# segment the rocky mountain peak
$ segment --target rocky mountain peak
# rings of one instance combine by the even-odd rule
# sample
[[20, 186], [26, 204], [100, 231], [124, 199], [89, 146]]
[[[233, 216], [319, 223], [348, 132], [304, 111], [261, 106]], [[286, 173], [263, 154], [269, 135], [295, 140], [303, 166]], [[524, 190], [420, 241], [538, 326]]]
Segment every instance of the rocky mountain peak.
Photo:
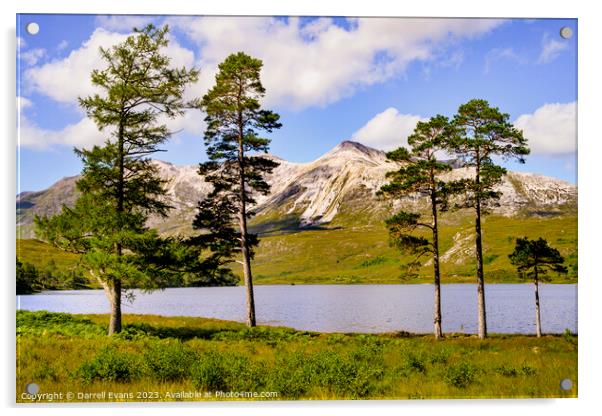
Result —
[[344, 163], [348, 161], [366, 161], [371, 162], [374, 164], [378, 164], [382, 163], [386, 160], [386, 156], [385, 152], [364, 145], [360, 143], [348, 140], [345, 140], [340, 143], [331, 150], [315, 161], [314, 163], [329, 160], [338, 160]]
[[[270, 194], [256, 196], [257, 205], [252, 208], [258, 219], [279, 216], [297, 218], [300, 227], [330, 222], [342, 212], [348, 213], [386, 211], [390, 210], [389, 205], [376, 197], [376, 193], [386, 181], [386, 173], [396, 168], [395, 163], [387, 160], [385, 153], [353, 141], [343, 141], [323, 156], [310, 163], [291, 163], [269, 154], [265, 156], [281, 163], [266, 179], [272, 188]], [[494, 209], [498, 214], [513, 215], [526, 208], [533, 212], [546, 213], [567, 205], [575, 205], [577, 200], [577, 189], [575, 185], [539, 175], [509, 172], [498, 187], [502, 194], [498, 207]], [[180, 166], [168, 162], [154, 161], [160, 177], [166, 181], [167, 198], [174, 208], [167, 218], [152, 218], [148, 225], [167, 233], [189, 232], [197, 203], [211, 191], [211, 185], [198, 175], [198, 165]], [[63, 179], [46, 190], [32, 193], [24, 192], [17, 197], [17, 225], [23, 226], [23, 236], [31, 236], [31, 226], [34, 215], [51, 215], [57, 213], [63, 204], [71, 205], [75, 199], [75, 182], [77, 177]], [[462, 178], [472, 175], [469, 168], [459, 168], [458, 161], [447, 161], [454, 169], [446, 175], [446, 180]], [[422, 206], [425, 202], [420, 198], [408, 197], [404, 204]]]

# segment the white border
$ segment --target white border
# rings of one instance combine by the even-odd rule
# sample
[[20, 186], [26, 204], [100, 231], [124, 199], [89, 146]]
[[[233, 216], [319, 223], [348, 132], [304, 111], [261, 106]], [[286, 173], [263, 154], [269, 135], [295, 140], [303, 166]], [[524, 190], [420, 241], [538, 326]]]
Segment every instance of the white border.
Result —
[[[14, 63], [16, 13], [171, 14], [300, 15], [371, 16], [552, 17], [578, 18], [579, 42], [579, 256], [580, 281], [579, 286], [579, 400], [497, 400], [401, 402], [303, 402], [251, 405], [247, 403], [217, 404], [198, 404], [170, 407], [175, 412], [192, 413], [193, 406], [212, 414], [281, 415], [340, 413], [357, 415], [372, 411], [382, 414], [420, 413], [446, 415], [505, 415], [509, 413], [591, 414], [600, 402], [600, 361], [601, 341], [598, 318], [602, 276], [598, 272], [596, 259], [599, 253], [597, 237], [600, 233], [600, 180], [601, 139], [599, 125], [601, 108], [600, 93], [602, 23], [595, 7], [596, 2], [558, 1], [530, 2], [523, 0], [506, 0], [499, 2], [460, 0], [424, 0], [405, 2], [381, 0], [360, 1], [322, 0], [227, 0], [199, 2], [188, 0], [106, 0], [100, 2], [75, 2], [71, 0], [21, 0], [17, 2], [3, 2], [1, 17], [3, 25], [3, 64], [1, 68], [4, 96], [0, 113], [4, 130], [2, 144], [3, 188], [1, 253], [3, 269], [4, 294], [2, 355], [4, 359], [0, 390], [3, 394], [2, 406], [9, 407], [7, 414], [31, 414], [37, 410], [49, 415], [81, 414], [82, 410], [71, 406], [43, 408], [39, 405], [14, 408], [14, 282], [14, 249], [15, 144], [15, 70]], [[137, 406], [128, 405], [124, 407], [111, 407], [111, 414], [132, 414]], [[166, 407], [147, 406], [143, 412], [151, 414], [165, 414]], [[85, 413], [104, 414], [106, 407], [96, 404], [87, 408]]]

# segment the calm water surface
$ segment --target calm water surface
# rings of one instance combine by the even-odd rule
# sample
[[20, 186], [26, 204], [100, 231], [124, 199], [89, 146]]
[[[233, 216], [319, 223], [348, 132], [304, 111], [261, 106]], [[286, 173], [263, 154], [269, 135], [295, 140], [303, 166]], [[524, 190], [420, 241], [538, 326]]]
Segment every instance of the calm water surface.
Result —
[[[363, 332], [367, 333], [397, 331], [424, 333], [432, 331], [433, 285], [277, 285], [255, 286], [256, 313], [258, 324], [288, 326], [296, 329], [326, 332]], [[217, 287], [213, 288], [173, 288], [147, 294], [136, 291], [134, 303], [124, 302], [123, 313], [152, 314], [171, 316], [196, 316], [241, 321], [245, 320], [245, 287]], [[532, 284], [486, 284], [486, 303], [489, 332], [506, 333], [535, 333], [534, 293]], [[80, 290], [76, 291], [49, 291], [38, 294], [17, 296], [17, 305], [19, 309], [79, 313], [108, 313], [109, 304], [102, 290]], [[561, 333], [568, 329], [577, 333], [577, 285], [549, 285], [540, 285], [543, 333]], [[476, 333], [477, 290], [474, 284], [442, 284], [443, 328], [445, 332]]]

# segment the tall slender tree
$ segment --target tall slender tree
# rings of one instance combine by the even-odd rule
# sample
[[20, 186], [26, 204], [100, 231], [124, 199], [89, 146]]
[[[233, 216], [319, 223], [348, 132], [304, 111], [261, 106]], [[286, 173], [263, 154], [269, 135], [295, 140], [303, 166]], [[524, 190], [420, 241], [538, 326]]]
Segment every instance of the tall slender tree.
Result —
[[487, 333], [483, 257], [481, 217], [487, 212], [488, 205], [500, 198], [501, 192], [493, 190], [495, 186], [501, 182], [507, 170], [494, 163], [493, 157], [497, 156], [506, 159], [514, 158], [521, 163], [525, 162], [525, 156], [529, 154], [527, 143], [522, 132], [514, 127], [509, 121], [509, 115], [501, 112], [498, 108], [490, 106], [487, 101], [480, 99], [473, 99], [459, 107], [458, 111], [453, 120], [455, 131], [454, 138], [450, 142], [450, 147], [463, 161], [463, 166], [472, 169], [471, 178], [459, 181], [456, 190], [464, 193], [465, 198], [461, 206], [473, 208], [475, 213], [475, 240], [477, 271], [478, 303], [478, 336], [482, 339], [487, 337]]
[[531, 240], [526, 237], [517, 239], [514, 251], [508, 256], [512, 264], [516, 266], [520, 277], [532, 279], [534, 283], [535, 293], [536, 319], [536, 331], [537, 337], [542, 337], [539, 289], [539, 282], [549, 280], [547, 273], [550, 271], [561, 273], [567, 273], [567, 268], [563, 265], [564, 259], [560, 254], [558, 250], [550, 246], [546, 240], [542, 238], [535, 240]]
[[[450, 126], [447, 117], [438, 115], [425, 122], [418, 122], [413, 134], [408, 137], [409, 150], [403, 146], [387, 154], [388, 159], [404, 164], [399, 169], [386, 173], [390, 182], [381, 188], [379, 193], [394, 198], [398, 199], [411, 194], [418, 194], [427, 197], [430, 205], [429, 214], [430, 220], [422, 221], [420, 213], [401, 211], [385, 221], [389, 229], [391, 242], [402, 250], [417, 255], [413, 262], [417, 261], [422, 255], [431, 254], [433, 263], [435, 296], [434, 303], [434, 336], [439, 339], [443, 336], [442, 327], [441, 298], [439, 257], [439, 230], [438, 219], [439, 213], [447, 208], [448, 193], [446, 185], [440, 178], [441, 174], [452, 169], [450, 165], [438, 161], [436, 154], [448, 146], [447, 142], [450, 136]], [[426, 229], [431, 235], [430, 239], [414, 234], [418, 229]]]
[[92, 276], [96, 277], [103, 287], [111, 304], [111, 314], [108, 335], [121, 332], [122, 290], [132, 287], [154, 288], [163, 285], [163, 267], [153, 267], [146, 261], [166, 248], [154, 231], [144, 226], [150, 214], [165, 216], [169, 208], [162, 180], [149, 157], [160, 151], [159, 146], [169, 138], [171, 133], [160, 117], [173, 118], [182, 115], [185, 109], [196, 104], [183, 100], [184, 87], [198, 79], [199, 70], [170, 67], [170, 60], [162, 51], [168, 44], [168, 27], [158, 28], [148, 25], [111, 48], [100, 48], [100, 54], [106, 65], [104, 69], [95, 69], [91, 75], [92, 84], [102, 92], [78, 100], [80, 105], [101, 131], [107, 131], [108, 137], [103, 146], [75, 150], [84, 166], [81, 179], [76, 183], [79, 196], [73, 208], [64, 207], [60, 214], [52, 218], [36, 218], [38, 234], [61, 248], [80, 253]]
[[[259, 131], [270, 132], [281, 127], [278, 114], [262, 108], [260, 101], [266, 92], [260, 80], [262, 61], [240, 52], [229, 56], [219, 66], [215, 86], [202, 98], [201, 107], [205, 112], [207, 126], [204, 137], [209, 162], [200, 164], [199, 173], [213, 185], [213, 190], [198, 206], [199, 210], [193, 224], [196, 229], [205, 230], [207, 241], [211, 241], [212, 249], [219, 253], [240, 252], [246, 290], [247, 314], [247, 326], [255, 326], [256, 322], [251, 265], [254, 246], [258, 244], [257, 236], [248, 232], [247, 221], [252, 214], [250, 206], [255, 203], [255, 195], [268, 193], [270, 188], [264, 174], [271, 173], [278, 163], [256, 153], [268, 153], [270, 140], [258, 136]], [[238, 249], [234, 249], [233, 244], [238, 244]]]

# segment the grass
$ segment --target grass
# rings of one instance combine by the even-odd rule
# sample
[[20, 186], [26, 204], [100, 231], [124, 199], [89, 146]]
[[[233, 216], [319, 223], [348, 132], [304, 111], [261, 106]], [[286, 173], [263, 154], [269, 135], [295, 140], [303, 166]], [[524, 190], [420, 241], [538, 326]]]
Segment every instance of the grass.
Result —
[[41, 241], [33, 239], [17, 239], [16, 244], [16, 253], [18, 258], [25, 262], [32, 264], [39, 269], [44, 269], [53, 263], [58, 269], [65, 270], [72, 268], [78, 263], [79, 255], [63, 251]]
[[[389, 246], [387, 231], [378, 217], [371, 220], [357, 220], [357, 214], [350, 215], [339, 214], [334, 222], [321, 229], [263, 235], [252, 265], [256, 284], [292, 284], [357, 283], [371, 284], [386, 283], [432, 283], [432, 265], [424, 258], [422, 267], [416, 270], [417, 277], [402, 276], [401, 265], [412, 259]], [[487, 283], [520, 283], [525, 281], [520, 279], [507, 257], [513, 251], [516, 238], [526, 236], [531, 238], [544, 237], [565, 256], [567, 266], [577, 265], [577, 216], [571, 215], [553, 217], [517, 217], [487, 216], [483, 218], [484, 258]], [[472, 238], [474, 226], [470, 218], [462, 212], [443, 215], [440, 237], [440, 251], [442, 255], [454, 246], [456, 236], [466, 236], [467, 240], [460, 248], [471, 249], [473, 242]], [[472, 253], [464, 253], [460, 256], [453, 256], [441, 263], [442, 281], [446, 283], [471, 283], [475, 281], [475, 265]], [[550, 275], [553, 283], [577, 283], [576, 272], [568, 275]]]
[[[556, 336], [493, 335], [486, 341], [472, 336], [448, 334], [444, 340], [437, 341], [432, 336], [401, 333], [379, 334], [332, 334], [298, 331], [281, 327], [259, 327], [250, 329], [239, 323], [201, 318], [124, 315], [124, 332], [114, 337], [105, 336], [107, 315], [74, 315], [44, 312], [17, 311], [17, 402], [32, 402], [21, 394], [30, 381], [39, 384], [41, 393], [74, 393], [77, 401], [225, 400], [216, 392], [276, 392], [274, 399], [377, 399], [571, 397], [577, 396], [577, 337], [569, 333]], [[565, 378], [571, 379], [575, 386], [569, 391], [560, 390], [559, 383]], [[180, 391], [199, 392], [200, 397], [179, 397]]]
[[[340, 212], [332, 223], [300, 231], [294, 218], [265, 216], [270, 221], [253, 225], [254, 231], [262, 233], [253, 263], [254, 280], [256, 284], [337, 284], [432, 283], [432, 265], [425, 260], [415, 276], [402, 275], [401, 265], [411, 259], [389, 245], [387, 232], [380, 215]], [[489, 283], [520, 283], [525, 281], [520, 279], [507, 256], [513, 251], [516, 238], [526, 236], [530, 238], [543, 237], [561, 251], [571, 272], [565, 276], [551, 275], [553, 283], [577, 283], [577, 218], [575, 214], [552, 217], [505, 217], [492, 215], [483, 218], [485, 279]], [[473, 223], [465, 211], [442, 215], [440, 239], [440, 251], [443, 255], [457, 244], [454, 238], [466, 238], [460, 253], [441, 262], [442, 283], [471, 283], [475, 281], [475, 265], [473, 255], [467, 251], [472, 248]], [[70, 268], [77, 262], [77, 256], [56, 249], [38, 240], [17, 240], [18, 256], [24, 261], [42, 269], [53, 259], [58, 268]], [[232, 264], [233, 269], [240, 275], [241, 271], [237, 264]]]

